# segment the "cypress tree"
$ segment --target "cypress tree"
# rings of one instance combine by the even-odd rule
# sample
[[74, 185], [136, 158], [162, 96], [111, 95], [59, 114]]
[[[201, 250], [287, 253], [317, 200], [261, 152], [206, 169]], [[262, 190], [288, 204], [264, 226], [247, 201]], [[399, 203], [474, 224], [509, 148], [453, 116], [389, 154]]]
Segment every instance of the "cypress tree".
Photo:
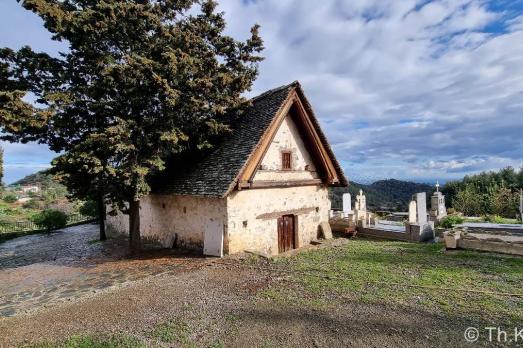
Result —
[[[151, 177], [165, 168], [165, 158], [193, 151], [201, 151], [211, 148], [216, 139], [229, 133], [233, 121], [249, 103], [241, 94], [249, 90], [258, 73], [259, 54], [263, 48], [257, 25], [252, 27], [250, 37], [244, 43], [224, 34], [225, 25], [224, 14], [216, 11], [217, 3], [212, 0], [19, 0], [24, 8], [39, 15], [55, 40], [68, 42], [69, 50], [56, 57], [34, 51], [28, 46], [16, 51], [5, 48], [0, 50], [0, 122], [5, 140], [22, 142], [35, 141], [46, 144], [53, 150], [61, 153], [53, 162], [54, 171], [76, 198], [90, 197], [109, 204], [129, 215], [131, 249], [140, 249], [139, 212], [140, 198], [149, 193]], [[27, 103], [22, 98], [29, 92], [36, 97], [36, 104]]]

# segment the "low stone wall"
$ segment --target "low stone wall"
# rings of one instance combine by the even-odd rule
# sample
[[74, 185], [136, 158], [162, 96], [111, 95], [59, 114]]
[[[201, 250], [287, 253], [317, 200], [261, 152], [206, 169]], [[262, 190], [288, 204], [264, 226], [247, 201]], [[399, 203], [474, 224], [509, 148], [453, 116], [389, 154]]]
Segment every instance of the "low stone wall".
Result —
[[513, 235], [506, 235], [486, 233], [472, 233], [458, 229], [455, 229], [450, 231], [445, 232], [444, 238], [445, 244], [447, 249], [461, 249], [474, 250], [498, 253], [523, 256], [523, 236]]
[[468, 232], [479, 233], [499, 234], [504, 235], [523, 235], [523, 227], [519, 228], [520, 227], [509, 227], [511, 228], [501, 226], [499, 227], [488, 227], [474, 226], [468, 225], [465, 227]]
[[389, 230], [380, 229], [371, 227], [358, 227], [358, 235], [375, 238], [385, 239], [390, 240], [411, 241], [411, 235], [405, 232], [401, 232]]
[[458, 248], [465, 249], [483, 251], [515, 255], [523, 256], [523, 244], [502, 242], [490, 241], [475, 239], [464, 238], [458, 241]]

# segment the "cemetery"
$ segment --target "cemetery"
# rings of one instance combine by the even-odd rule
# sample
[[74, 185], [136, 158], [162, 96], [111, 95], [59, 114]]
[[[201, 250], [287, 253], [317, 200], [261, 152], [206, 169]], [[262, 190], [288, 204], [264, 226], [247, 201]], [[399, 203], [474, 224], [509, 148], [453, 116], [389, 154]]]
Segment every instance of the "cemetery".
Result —
[[[523, 256], [523, 224], [510, 224], [477, 222], [473, 220], [445, 228], [439, 223], [448, 215], [445, 203], [445, 195], [439, 191], [439, 183], [436, 183], [436, 190], [430, 198], [430, 209], [427, 208], [427, 198], [425, 192], [414, 194], [408, 206], [408, 213], [398, 213], [390, 214], [384, 217], [367, 210], [365, 194], [361, 190], [356, 197], [353, 210], [351, 193], [343, 194], [343, 211], [330, 210], [330, 220], [332, 231], [373, 238], [411, 242], [422, 242], [443, 243], [448, 250], [455, 249], [466, 249]], [[523, 213], [523, 197], [520, 203], [520, 212]], [[403, 220], [404, 216], [409, 218]]]

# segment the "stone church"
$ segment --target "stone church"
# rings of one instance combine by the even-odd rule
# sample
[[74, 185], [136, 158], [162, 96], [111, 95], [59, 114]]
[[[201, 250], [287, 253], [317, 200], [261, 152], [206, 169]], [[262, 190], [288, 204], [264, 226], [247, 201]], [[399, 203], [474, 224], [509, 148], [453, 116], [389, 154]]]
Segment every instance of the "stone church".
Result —
[[[142, 199], [140, 205], [141, 235], [145, 242], [152, 242], [168, 248], [175, 247], [199, 248], [204, 254], [218, 256], [246, 251], [251, 251], [271, 255], [307, 245], [318, 238], [319, 226], [322, 222], [328, 222], [330, 206], [328, 195], [328, 186], [347, 186], [347, 181], [298, 82], [270, 90], [252, 99], [252, 104], [236, 124], [232, 134], [216, 147], [214, 151], [194, 165], [170, 175], [147, 196]], [[121, 214], [113, 217], [108, 215], [107, 227], [110, 234], [128, 233], [128, 216]]]

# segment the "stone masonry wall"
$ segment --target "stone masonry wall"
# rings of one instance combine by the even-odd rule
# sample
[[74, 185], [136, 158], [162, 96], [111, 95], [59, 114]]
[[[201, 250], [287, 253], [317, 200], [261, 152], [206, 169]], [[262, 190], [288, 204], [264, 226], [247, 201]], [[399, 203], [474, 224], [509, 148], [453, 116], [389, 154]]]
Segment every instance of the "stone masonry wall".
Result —
[[[187, 196], [161, 195], [151, 195], [143, 198], [140, 203], [141, 235], [144, 243], [154, 244], [171, 249], [176, 242], [176, 246], [203, 249], [204, 231], [217, 222], [223, 224], [225, 230], [226, 218], [226, 199]], [[128, 235], [128, 215], [120, 214], [114, 217], [108, 216], [107, 223], [108, 235], [121, 234]]]
[[330, 207], [327, 188], [316, 186], [300, 186], [302, 187], [278, 188], [236, 191], [227, 198], [228, 204], [228, 252], [232, 254], [244, 251], [255, 251], [271, 255], [278, 254], [277, 225], [277, 217], [283, 215], [292, 214], [297, 216], [297, 248], [308, 244], [318, 236], [318, 227], [321, 222], [328, 222], [328, 214]]
[[[316, 173], [312, 159], [307, 151], [303, 141], [300, 136], [296, 125], [292, 119], [287, 116], [283, 121], [265, 155], [261, 163], [261, 167], [256, 173], [253, 181], [271, 181], [276, 180], [280, 181], [289, 180], [303, 180], [314, 179], [318, 177]], [[291, 161], [292, 171], [285, 171], [281, 170], [282, 161], [281, 156], [281, 151], [291, 151]], [[308, 165], [308, 169], [304, 168]]]

